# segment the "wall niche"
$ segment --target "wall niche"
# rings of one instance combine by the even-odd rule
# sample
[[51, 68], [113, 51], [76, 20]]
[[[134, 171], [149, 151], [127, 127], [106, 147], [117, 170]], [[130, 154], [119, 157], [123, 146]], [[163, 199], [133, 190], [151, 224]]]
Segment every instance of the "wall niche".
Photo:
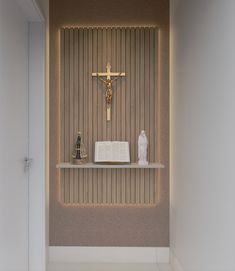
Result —
[[[148, 161], [153, 162], [160, 161], [159, 140], [160, 115], [159, 96], [159, 31], [157, 27], [73, 27], [73, 28], [60, 28], [60, 154], [59, 161], [64, 162], [71, 162], [71, 156], [78, 131], [82, 132], [83, 140], [88, 152], [88, 162], [94, 162], [94, 142], [99, 141], [128, 141], [130, 145], [131, 162], [137, 162], [137, 142], [140, 131], [145, 130], [148, 137]], [[159, 200], [159, 192], [160, 174], [159, 169], [60, 169], [59, 201], [65, 205], [140, 205], [147, 206], [156, 205]], [[113, 83], [113, 96], [111, 121], [106, 121], [106, 112], [105, 89], [101, 81], [96, 78], [92, 77], [92, 73], [106, 71], [107, 62], [110, 62], [113, 72], [125, 72], [126, 76], [121, 78]]]

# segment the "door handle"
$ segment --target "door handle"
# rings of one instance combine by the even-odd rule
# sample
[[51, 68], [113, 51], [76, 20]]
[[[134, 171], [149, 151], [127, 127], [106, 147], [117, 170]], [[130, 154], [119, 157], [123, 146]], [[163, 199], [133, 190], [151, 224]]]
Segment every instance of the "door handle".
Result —
[[34, 159], [26, 157], [24, 160], [24, 170], [25, 172], [29, 171], [29, 170], [31, 167], [33, 160]]

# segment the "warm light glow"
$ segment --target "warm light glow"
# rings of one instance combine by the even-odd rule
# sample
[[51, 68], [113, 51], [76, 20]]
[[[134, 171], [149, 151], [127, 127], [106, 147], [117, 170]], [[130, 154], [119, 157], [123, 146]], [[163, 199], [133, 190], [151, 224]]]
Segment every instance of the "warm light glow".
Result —
[[121, 25], [113, 26], [115, 25], [110, 26], [104, 25], [94, 26], [90, 26], [74, 25], [65, 25], [60, 28], [65, 29], [72, 29], [76, 28], [87, 29], [97, 29], [102, 28], [111, 29], [124, 28], [128, 29], [133, 28], [159, 28], [159, 29], [161, 28], [157, 25], [132, 25], [128, 26], [124, 25], [123, 26]]
[[158, 204], [123, 204], [113, 204], [111, 203], [107, 204], [99, 203], [101, 204], [82, 203], [84, 204], [74, 203], [64, 203], [59, 200], [60, 204], [67, 208], [100, 208], [118, 208], [122, 207], [120, 208], [155, 208]]

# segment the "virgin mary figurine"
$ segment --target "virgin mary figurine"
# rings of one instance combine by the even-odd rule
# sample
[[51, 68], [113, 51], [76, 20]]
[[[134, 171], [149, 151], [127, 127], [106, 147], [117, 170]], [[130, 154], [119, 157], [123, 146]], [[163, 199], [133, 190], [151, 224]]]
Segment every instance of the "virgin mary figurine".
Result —
[[148, 165], [147, 156], [147, 151], [148, 141], [144, 130], [142, 130], [139, 136], [138, 141], [138, 164], [143, 166]]

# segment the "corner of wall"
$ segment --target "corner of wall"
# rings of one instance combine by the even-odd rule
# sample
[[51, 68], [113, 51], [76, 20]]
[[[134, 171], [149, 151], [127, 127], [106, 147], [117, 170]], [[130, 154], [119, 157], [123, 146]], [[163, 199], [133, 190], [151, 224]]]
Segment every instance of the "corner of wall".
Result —
[[182, 266], [175, 254], [173, 250], [174, 249], [170, 249], [170, 263], [173, 271], [185, 271]]

